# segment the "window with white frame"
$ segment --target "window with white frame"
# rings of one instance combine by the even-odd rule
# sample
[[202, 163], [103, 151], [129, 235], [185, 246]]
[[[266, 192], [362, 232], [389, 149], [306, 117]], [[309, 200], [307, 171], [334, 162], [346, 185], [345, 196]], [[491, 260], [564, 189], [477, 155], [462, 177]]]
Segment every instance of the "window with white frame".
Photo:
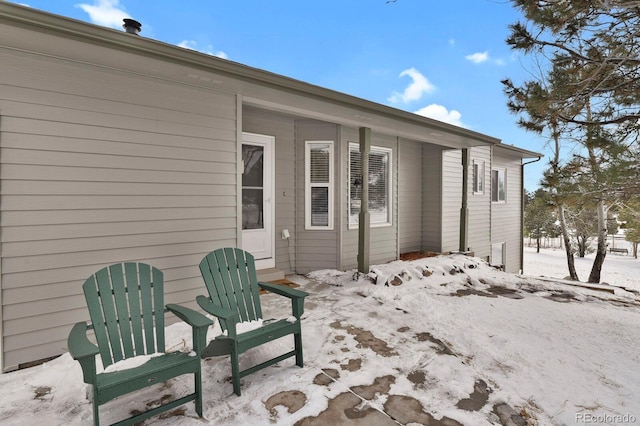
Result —
[[484, 161], [474, 160], [473, 163], [473, 194], [480, 194], [484, 192]]
[[322, 229], [329, 230], [333, 229], [333, 141], [306, 141], [305, 152], [305, 180], [306, 184], [305, 197], [305, 229]]
[[506, 202], [506, 170], [502, 169], [497, 169], [492, 171], [491, 189], [492, 199], [493, 202]]
[[[380, 147], [371, 147], [369, 158], [369, 173], [368, 178], [369, 189], [368, 193], [369, 197], [368, 210], [370, 214], [370, 224], [374, 226], [388, 225], [392, 223], [392, 200], [391, 196], [392, 170], [392, 149]], [[349, 144], [349, 227], [357, 227], [361, 208], [363, 180], [361, 162], [361, 156], [358, 144]]]

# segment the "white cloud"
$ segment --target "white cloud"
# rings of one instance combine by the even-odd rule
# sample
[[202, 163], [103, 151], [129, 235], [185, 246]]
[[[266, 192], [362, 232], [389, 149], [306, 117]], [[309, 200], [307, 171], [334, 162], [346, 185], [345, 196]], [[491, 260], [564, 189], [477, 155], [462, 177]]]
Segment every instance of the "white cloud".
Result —
[[465, 56], [465, 60], [466, 59], [477, 64], [485, 62], [489, 59], [489, 55], [487, 51], [483, 52], [479, 52], [475, 53]]
[[427, 78], [414, 68], [412, 67], [400, 73], [399, 77], [409, 76], [413, 82], [406, 87], [403, 93], [394, 92], [388, 99], [391, 102], [395, 103], [400, 102], [407, 103], [418, 100], [426, 93], [430, 93], [435, 90], [435, 86], [429, 82]]
[[415, 112], [415, 114], [430, 118], [451, 124], [461, 127], [466, 127], [461, 120], [461, 114], [457, 110], [453, 110], [449, 111], [446, 107], [438, 104], [431, 104]]
[[184, 48], [197, 51], [221, 58], [228, 59], [228, 55], [224, 52], [220, 51], [214, 51], [211, 46], [203, 49], [199, 48], [197, 42], [192, 40], [184, 40], [178, 44], [178, 46]]
[[117, 29], [121, 29], [123, 24], [123, 19], [129, 17], [129, 13], [125, 12], [124, 7], [119, 4], [119, 0], [94, 0], [93, 4], [76, 4], [76, 7], [80, 8], [88, 14], [92, 23]]
[[506, 66], [506, 61], [502, 58], [497, 58], [495, 59], [489, 56], [488, 50], [484, 52], [478, 52], [465, 56], [465, 59], [474, 63], [478, 64], [491, 61], [490, 62], [498, 66]]

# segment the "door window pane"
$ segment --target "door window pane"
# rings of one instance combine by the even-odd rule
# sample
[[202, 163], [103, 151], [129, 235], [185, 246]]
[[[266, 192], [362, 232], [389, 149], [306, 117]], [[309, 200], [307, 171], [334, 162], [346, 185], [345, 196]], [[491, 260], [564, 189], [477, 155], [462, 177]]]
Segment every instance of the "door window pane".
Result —
[[242, 147], [243, 168], [242, 181], [242, 229], [264, 229], [264, 193], [263, 189], [264, 183], [264, 147], [245, 144]]
[[243, 188], [242, 195], [242, 229], [264, 229], [263, 199], [263, 189], [247, 189]]
[[243, 164], [244, 166], [242, 178], [242, 183], [243, 187], [263, 187], [264, 177], [263, 178], [264, 162], [264, 148], [261, 146], [247, 145], [243, 145], [242, 150]]

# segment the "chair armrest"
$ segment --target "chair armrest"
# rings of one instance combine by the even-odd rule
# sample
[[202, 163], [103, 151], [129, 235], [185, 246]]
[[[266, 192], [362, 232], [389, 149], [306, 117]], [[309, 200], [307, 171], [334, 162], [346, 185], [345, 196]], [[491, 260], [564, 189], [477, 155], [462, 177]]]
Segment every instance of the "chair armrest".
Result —
[[290, 298], [303, 298], [308, 297], [309, 293], [279, 285], [269, 283], [259, 282], [258, 286], [270, 292], [276, 293], [276, 294]]
[[189, 324], [190, 326], [198, 328], [207, 327], [213, 324], [213, 321], [200, 313], [196, 311], [186, 307], [180, 305], [174, 304], [167, 304], [166, 308], [182, 320]]
[[214, 304], [208, 297], [202, 296], [197, 296], [196, 300], [198, 304], [202, 309], [218, 318], [225, 320], [229, 320], [234, 318], [232, 317], [239, 317], [238, 313], [226, 308], [221, 307]]
[[306, 292], [278, 285], [271, 284], [269, 283], [259, 282], [258, 286], [266, 290], [277, 294], [283, 296], [290, 298], [292, 303], [292, 313], [299, 321], [304, 311], [304, 298], [310, 295]]
[[80, 322], [75, 324], [69, 334], [67, 342], [68, 349], [71, 356], [80, 363], [83, 373], [83, 379], [85, 383], [95, 383], [96, 373], [96, 361], [95, 357], [99, 354], [99, 348], [88, 339], [86, 333], [88, 327], [86, 322]]
[[77, 360], [89, 357], [93, 357], [99, 353], [99, 348], [88, 339], [86, 333], [88, 326], [86, 322], [79, 322], [74, 325], [68, 337], [68, 348], [73, 359]]
[[188, 324], [192, 327], [192, 339], [194, 352], [199, 356], [205, 347], [208, 327], [213, 324], [213, 321], [198, 312], [186, 307], [175, 304], [167, 304], [166, 309]]
[[196, 301], [201, 308], [207, 312], [213, 315], [220, 320], [222, 327], [227, 329], [229, 338], [236, 338], [236, 325], [239, 320], [239, 313], [229, 309], [218, 306], [213, 303], [210, 298], [201, 295], [196, 297]]

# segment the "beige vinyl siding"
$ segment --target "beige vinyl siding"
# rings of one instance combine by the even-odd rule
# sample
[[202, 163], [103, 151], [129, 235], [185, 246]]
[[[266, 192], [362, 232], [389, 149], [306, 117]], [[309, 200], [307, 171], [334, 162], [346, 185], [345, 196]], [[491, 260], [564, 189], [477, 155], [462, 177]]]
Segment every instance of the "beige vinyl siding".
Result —
[[[236, 96], [71, 62], [0, 49], [3, 79], [0, 83], [0, 146], [2, 287], [4, 371], [15, 368], [21, 363], [65, 352], [68, 332], [74, 322], [89, 319], [81, 289], [84, 279], [101, 267], [119, 261], [141, 261], [153, 264], [165, 272], [166, 301], [195, 306], [194, 297], [203, 291], [197, 264], [205, 253], [218, 247], [236, 244]], [[92, 47], [99, 57], [100, 48]]]
[[[275, 136], [275, 191], [274, 195], [275, 209], [275, 226], [272, 230], [275, 234], [275, 267], [287, 274], [293, 273], [296, 262], [295, 245], [296, 240], [295, 213], [296, 198], [295, 189], [295, 122], [293, 118], [262, 110], [244, 106], [243, 111], [243, 130], [247, 132]], [[282, 240], [281, 235], [283, 229], [287, 229], [291, 237], [287, 240]]]
[[422, 249], [428, 251], [440, 252], [442, 249], [442, 239], [443, 235], [442, 230], [443, 216], [442, 212], [443, 184], [442, 172], [443, 162], [443, 152], [440, 147], [429, 145], [424, 145], [422, 152], [422, 162], [423, 178], [422, 187], [423, 193], [422, 197], [423, 201], [422, 214]]
[[[334, 230], [327, 229], [309, 230], [305, 229], [305, 141], [311, 140], [334, 141], [334, 151], [339, 148], [339, 127], [334, 124], [311, 120], [301, 120], [296, 123], [296, 241], [296, 271], [303, 274], [320, 269], [335, 269], [339, 267], [339, 242], [338, 203], [334, 201]], [[337, 167], [334, 167], [334, 188], [337, 189], [339, 177]], [[338, 157], [336, 154], [333, 161]], [[334, 190], [334, 194], [338, 192]]]
[[423, 193], [422, 188], [423, 182], [422, 143], [405, 140], [400, 140], [398, 178], [398, 228], [400, 253], [422, 250], [422, 225]]
[[449, 150], [443, 152], [442, 161], [442, 244], [441, 252], [445, 253], [459, 250], [460, 240], [460, 212], [462, 200], [461, 190], [462, 186], [462, 169], [461, 160], [462, 158], [460, 150]]
[[[491, 212], [490, 183], [491, 151], [491, 147], [475, 147], [470, 149], [469, 174], [469, 179], [467, 184], [468, 196], [469, 219], [468, 228], [468, 245], [475, 256], [487, 259], [491, 251]], [[484, 162], [484, 191], [481, 193], [473, 193], [473, 160]]]
[[[371, 226], [370, 237], [370, 265], [384, 263], [398, 258], [397, 214], [398, 190], [398, 145], [397, 138], [372, 132], [371, 145], [392, 149], [392, 192], [391, 196], [392, 210], [392, 226]], [[349, 181], [348, 177], [349, 159], [349, 143], [359, 143], [359, 129], [344, 126], [343, 131], [341, 151], [342, 160], [340, 169], [343, 177], [341, 181], [345, 187], [342, 193], [343, 197], [340, 203], [342, 207], [341, 220], [344, 225], [342, 236], [342, 252], [340, 269], [346, 270], [357, 267], [358, 237], [358, 228], [349, 229], [348, 225]]]
[[491, 203], [492, 213], [491, 230], [493, 243], [505, 243], [505, 271], [513, 273], [517, 273], [522, 269], [520, 254], [522, 242], [521, 216], [522, 200], [521, 186], [522, 184], [521, 157], [509, 155], [509, 151], [494, 147], [493, 152], [493, 169], [506, 169], [506, 202]]
[[[490, 227], [491, 220], [490, 189], [488, 182], [490, 176], [491, 158], [490, 147], [476, 147], [469, 150], [469, 178], [467, 183], [468, 205], [468, 247], [477, 257], [487, 257], [490, 253], [491, 240]], [[447, 252], [460, 250], [460, 210], [462, 206], [462, 150], [454, 150], [443, 152], [443, 201], [442, 206], [443, 230], [442, 251]], [[474, 160], [485, 161], [485, 193], [473, 194], [473, 182], [472, 165]]]

